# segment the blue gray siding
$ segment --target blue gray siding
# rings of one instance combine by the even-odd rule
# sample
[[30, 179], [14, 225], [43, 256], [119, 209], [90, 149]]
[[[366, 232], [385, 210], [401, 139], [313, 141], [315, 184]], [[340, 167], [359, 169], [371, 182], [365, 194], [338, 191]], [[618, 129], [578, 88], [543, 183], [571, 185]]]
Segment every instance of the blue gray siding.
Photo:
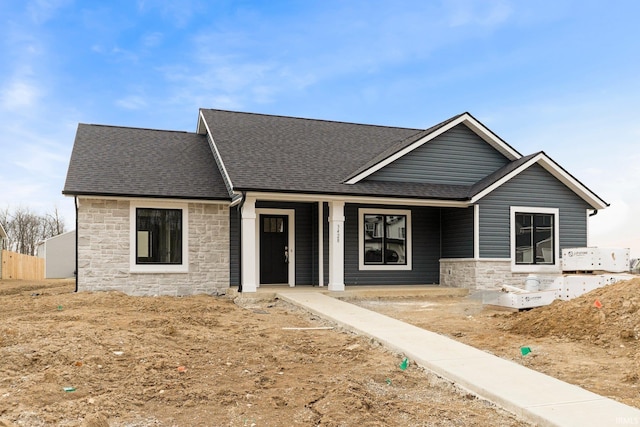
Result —
[[359, 271], [358, 208], [378, 207], [382, 209], [389, 209], [391, 206], [380, 206], [347, 204], [345, 208], [345, 285], [375, 285], [430, 284], [439, 282], [440, 234], [440, 210], [435, 208], [411, 207], [412, 231], [412, 271], [392, 270]]
[[460, 124], [376, 172], [366, 179], [370, 180], [404, 182], [431, 183], [462, 185], [471, 185], [499, 169], [508, 163], [508, 159], [501, 154], [464, 125]]
[[480, 200], [480, 258], [510, 258], [510, 206], [518, 206], [552, 208], [559, 208], [559, 240], [560, 249], [567, 247], [581, 247], [587, 245], [587, 210], [590, 206], [563, 184], [556, 179], [539, 165], [534, 165]]
[[473, 251], [474, 245], [474, 208], [470, 207], [465, 209], [459, 208], [441, 208], [442, 240], [442, 258], [472, 258], [474, 255]]
[[240, 225], [239, 208], [237, 204], [236, 206], [230, 208], [230, 285], [235, 286], [239, 285], [240, 280]]
[[328, 285], [329, 279], [329, 225], [328, 220], [329, 210], [328, 203], [324, 202], [323, 205], [323, 269], [323, 280], [325, 285]]

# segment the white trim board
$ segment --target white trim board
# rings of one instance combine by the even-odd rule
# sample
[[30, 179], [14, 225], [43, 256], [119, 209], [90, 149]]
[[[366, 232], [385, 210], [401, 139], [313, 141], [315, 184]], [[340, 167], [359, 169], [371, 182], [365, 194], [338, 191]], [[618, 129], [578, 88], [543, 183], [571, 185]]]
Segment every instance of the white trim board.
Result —
[[[559, 208], [547, 208], [519, 206], [510, 206], [510, 245], [511, 267], [511, 272], [530, 273], [561, 273], [560, 248], [559, 242], [560, 218]], [[554, 215], [554, 264], [516, 264], [516, 232], [515, 217], [516, 213], [547, 214]]]

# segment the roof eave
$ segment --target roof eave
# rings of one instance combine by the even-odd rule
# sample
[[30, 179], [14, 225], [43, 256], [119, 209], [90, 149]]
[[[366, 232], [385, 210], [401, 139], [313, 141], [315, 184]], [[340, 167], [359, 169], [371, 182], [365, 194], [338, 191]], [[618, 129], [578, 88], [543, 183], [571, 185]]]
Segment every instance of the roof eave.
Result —
[[143, 194], [121, 193], [100, 192], [82, 191], [70, 191], [64, 190], [61, 194], [71, 197], [94, 197], [117, 198], [151, 199], [165, 199], [180, 200], [184, 201], [188, 200], [203, 201], [222, 201], [231, 202], [231, 197], [216, 197], [194, 196], [176, 195], [153, 195]]

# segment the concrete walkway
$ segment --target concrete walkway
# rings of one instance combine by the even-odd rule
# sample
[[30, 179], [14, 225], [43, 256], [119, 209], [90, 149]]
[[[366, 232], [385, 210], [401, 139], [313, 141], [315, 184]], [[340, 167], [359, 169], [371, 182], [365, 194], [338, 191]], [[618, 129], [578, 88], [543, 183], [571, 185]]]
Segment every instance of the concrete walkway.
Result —
[[283, 292], [278, 292], [278, 297], [302, 307], [347, 329], [375, 339], [390, 349], [404, 355], [419, 365], [528, 421], [541, 426], [567, 426], [594, 427], [640, 425], [640, 410], [604, 397], [509, 361], [440, 335], [317, 292]]

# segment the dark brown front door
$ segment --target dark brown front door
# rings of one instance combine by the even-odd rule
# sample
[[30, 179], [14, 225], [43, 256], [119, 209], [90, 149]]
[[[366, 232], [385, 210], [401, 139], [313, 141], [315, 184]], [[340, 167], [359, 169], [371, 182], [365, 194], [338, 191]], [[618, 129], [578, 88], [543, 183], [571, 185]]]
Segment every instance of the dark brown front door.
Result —
[[288, 217], [281, 215], [260, 215], [260, 284], [288, 284]]

